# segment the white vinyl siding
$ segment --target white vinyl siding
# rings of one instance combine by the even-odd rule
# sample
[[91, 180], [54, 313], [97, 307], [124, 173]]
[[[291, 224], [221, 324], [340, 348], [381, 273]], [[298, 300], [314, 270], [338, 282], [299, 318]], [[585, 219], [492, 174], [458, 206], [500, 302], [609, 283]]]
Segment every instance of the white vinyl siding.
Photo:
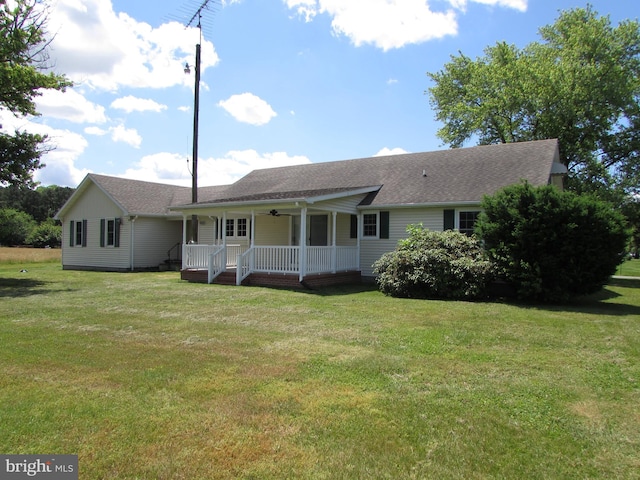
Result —
[[280, 245], [285, 246], [290, 245], [290, 224], [292, 217], [283, 215], [282, 216], [260, 215], [256, 215], [256, 232], [255, 245], [270, 245], [268, 246]]
[[[133, 256], [134, 268], [139, 269], [147, 269], [156, 268], [168, 258], [168, 250], [178, 243], [182, 241], [182, 221], [170, 221], [165, 218], [147, 217], [138, 217], [134, 223], [134, 248]], [[129, 235], [131, 224], [128, 220], [124, 223], [129, 227], [126, 235], [121, 231], [121, 249], [124, 242], [129, 246], [130, 242]]]
[[[122, 210], [109, 199], [99, 188], [91, 184], [83, 194], [82, 201], [78, 202], [65, 214], [62, 231], [63, 235], [63, 252], [62, 256], [63, 266], [84, 268], [89, 267], [100, 269], [126, 269], [129, 265], [129, 226], [127, 221], [122, 222], [120, 232], [121, 238], [120, 249], [100, 247], [101, 220], [107, 218], [113, 219], [122, 217]], [[86, 247], [69, 247], [70, 221], [87, 221]]]
[[[133, 223], [118, 206], [95, 185], [91, 183], [82, 194], [82, 199], [74, 204], [64, 216], [63, 229], [62, 264], [66, 268], [73, 268], [122, 271], [130, 270], [132, 257], [135, 269], [157, 268], [167, 258], [167, 252], [174, 245], [182, 240], [182, 222], [153, 217], [139, 217]], [[101, 221], [120, 219], [120, 238], [119, 248], [100, 247]], [[87, 237], [86, 247], [69, 247], [70, 222], [87, 219]], [[133, 256], [131, 245], [133, 239]]]
[[361, 242], [360, 252], [360, 259], [362, 275], [366, 277], [370, 277], [374, 275], [372, 265], [377, 260], [385, 253], [394, 250], [399, 240], [407, 237], [406, 229], [409, 224], [421, 224], [426, 228], [440, 232], [443, 228], [443, 209], [439, 208], [422, 209], [414, 208], [407, 208], [405, 209], [388, 209], [390, 213], [389, 218], [389, 239], [380, 239], [373, 241], [367, 241]]

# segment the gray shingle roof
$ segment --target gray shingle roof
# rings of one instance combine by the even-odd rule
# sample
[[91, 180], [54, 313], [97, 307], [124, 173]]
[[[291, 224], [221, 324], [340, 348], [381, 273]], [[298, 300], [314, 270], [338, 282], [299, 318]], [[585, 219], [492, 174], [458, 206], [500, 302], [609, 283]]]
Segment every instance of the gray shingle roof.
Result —
[[199, 203], [217, 203], [242, 199], [253, 201], [274, 198], [285, 198], [286, 191], [297, 196], [300, 192], [355, 188], [366, 186], [383, 185], [377, 193], [368, 197], [371, 206], [392, 205], [433, 204], [467, 202], [479, 202], [485, 194], [492, 194], [505, 186], [525, 180], [534, 185], [544, 185], [548, 183], [554, 160], [557, 161], [558, 145], [556, 140], [536, 141], [387, 156], [255, 170], [223, 190], [199, 195]]
[[[79, 190], [90, 181], [94, 183], [114, 201], [123, 210], [126, 215], [136, 215], [163, 216], [169, 214], [169, 208], [174, 206], [187, 204], [191, 202], [191, 188], [158, 183], [141, 181], [96, 174], [89, 174], [81, 184]], [[224, 190], [227, 186], [200, 187], [199, 193], [210, 197]], [[63, 213], [68, 205], [64, 205], [59, 214]], [[74, 200], [73, 196], [70, 201]]]
[[[558, 159], [558, 144], [556, 140], [536, 141], [357, 159], [255, 170], [231, 185], [198, 188], [198, 204], [220, 204], [309, 198], [371, 188], [371, 192], [361, 204], [369, 206], [418, 205], [480, 202], [484, 194], [492, 194], [504, 187], [525, 180], [534, 185], [544, 185], [548, 183], [554, 164]], [[83, 189], [92, 181], [116, 202], [127, 215], [168, 215], [171, 208], [191, 204], [191, 188], [94, 174], [89, 174], [58, 215], [62, 215], [75, 201]]]

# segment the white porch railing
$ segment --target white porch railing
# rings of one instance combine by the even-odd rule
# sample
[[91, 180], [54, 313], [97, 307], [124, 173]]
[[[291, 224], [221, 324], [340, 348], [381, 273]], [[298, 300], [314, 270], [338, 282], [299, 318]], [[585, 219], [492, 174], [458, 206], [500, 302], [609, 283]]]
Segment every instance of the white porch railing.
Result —
[[226, 270], [227, 266], [227, 252], [223, 247], [219, 247], [217, 251], [209, 255], [208, 274], [208, 283], [211, 284], [216, 277]]
[[[247, 249], [242, 245], [227, 245], [226, 249], [222, 246], [194, 245], [184, 245], [183, 260], [183, 268], [202, 269], [209, 269], [209, 282], [225, 269], [236, 268], [236, 283], [238, 284], [252, 272], [292, 274], [300, 273], [300, 246], [255, 246]], [[341, 271], [355, 270], [359, 269], [358, 247], [354, 246], [306, 246], [305, 274], [333, 273]]]
[[358, 247], [354, 246], [337, 246], [336, 249], [336, 271], [346, 271], [359, 270], [360, 266], [359, 256], [359, 252]]
[[210, 255], [223, 248], [222, 246], [214, 245], [185, 244], [183, 247], [183, 269], [208, 269]]

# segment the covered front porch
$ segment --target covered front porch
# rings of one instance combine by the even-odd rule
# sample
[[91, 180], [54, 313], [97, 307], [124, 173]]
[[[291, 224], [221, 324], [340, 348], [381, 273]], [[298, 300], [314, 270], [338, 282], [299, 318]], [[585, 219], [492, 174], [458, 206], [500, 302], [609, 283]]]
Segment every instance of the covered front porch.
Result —
[[354, 207], [328, 210], [319, 206], [314, 208], [298, 205], [269, 204], [248, 211], [240, 206], [219, 211], [200, 211], [197, 220], [198, 226], [197, 243], [187, 240], [187, 234], [192, 231], [193, 217], [183, 213], [183, 228], [184, 236], [181, 275], [181, 279], [194, 282], [297, 287], [311, 287], [360, 282], [360, 239], [356, 232], [361, 220]]
[[204, 245], [188, 244], [184, 247], [182, 279], [197, 282], [216, 283], [217, 278], [222, 283], [285, 286], [330, 284], [360, 281], [359, 256], [358, 247], [340, 246], [255, 246], [246, 247], [237, 244], [223, 245]]

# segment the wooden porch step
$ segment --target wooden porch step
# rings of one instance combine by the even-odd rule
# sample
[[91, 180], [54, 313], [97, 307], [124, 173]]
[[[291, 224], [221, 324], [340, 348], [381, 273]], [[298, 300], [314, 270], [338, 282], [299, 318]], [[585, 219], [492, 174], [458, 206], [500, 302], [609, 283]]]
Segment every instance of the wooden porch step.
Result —
[[235, 285], [236, 283], [236, 275], [235, 271], [227, 271], [223, 272], [214, 279], [213, 283], [217, 284], [226, 285]]

